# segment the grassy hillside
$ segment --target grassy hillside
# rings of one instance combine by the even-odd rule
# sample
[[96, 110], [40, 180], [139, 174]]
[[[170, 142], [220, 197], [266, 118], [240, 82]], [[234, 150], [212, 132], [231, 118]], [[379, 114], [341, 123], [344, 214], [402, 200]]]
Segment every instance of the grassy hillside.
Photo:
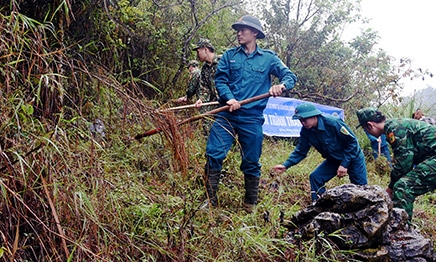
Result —
[[[338, 260], [334, 246], [322, 237], [295, 247], [285, 241], [286, 230], [280, 226], [280, 221], [288, 219], [296, 212], [310, 203], [308, 175], [322, 160], [317, 152], [311, 152], [308, 158], [279, 177], [270, 177], [269, 168], [285, 160], [295, 146], [288, 140], [265, 140], [259, 204], [253, 213], [247, 214], [242, 208], [243, 176], [239, 170], [240, 156], [237, 148], [232, 149], [225, 163], [225, 174], [219, 190], [220, 207], [209, 211], [198, 210], [204, 199], [203, 169], [205, 141], [198, 121], [179, 128], [176, 121], [192, 116], [195, 110], [178, 111], [176, 116], [155, 109], [183, 94], [188, 76], [181, 76], [186, 56], [178, 53], [183, 50], [192, 55], [188, 45], [200, 31], [192, 31], [190, 36], [172, 22], [173, 18], [191, 20], [188, 8], [164, 8], [153, 13], [149, 7], [143, 7], [146, 14], [134, 12], [126, 1], [114, 1], [123, 4], [114, 9], [107, 1], [88, 1], [29, 1], [10, 1], [0, 12], [0, 26], [2, 30], [0, 78], [0, 261], [297, 261]], [[388, 91], [386, 99], [397, 92], [383, 82], [392, 80], [386, 55], [377, 58], [377, 67], [354, 59], [354, 49], [344, 49], [342, 44], [326, 42], [328, 48], [319, 48], [319, 42], [312, 46], [316, 52], [307, 52], [313, 41], [312, 33], [307, 35], [307, 44], [295, 49], [292, 56], [313, 62], [299, 67], [301, 77], [306, 75], [307, 88], [325, 86], [339, 89], [325, 91], [341, 101], [349, 93], [362, 94], [361, 101], [347, 100], [343, 108], [353, 107], [351, 111], [369, 102], [376, 87], [378, 93]], [[435, 238], [435, 194], [429, 194], [418, 199], [414, 222], [426, 236]], [[369, 183], [384, 186], [389, 182], [385, 163], [371, 161], [368, 157]], [[359, 66], [366, 77], [376, 73], [381, 82], [375, 82], [368, 86], [367, 77], [354, 78]], [[162, 132], [136, 141], [134, 136], [159, 127]], [[337, 69], [346, 78], [316, 73], [335, 68], [340, 65]], [[329, 188], [348, 182], [348, 178], [331, 180]], [[220, 32], [215, 25], [206, 25], [205, 32]], [[95, 131], [100, 120], [105, 126], [104, 134]], [[173, 15], [178, 11], [187, 11], [186, 18]], [[365, 147], [369, 145], [364, 134], [359, 134]], [[315, 249], [314, 243], [323, 242], [322, 249]], [[333, 62], [326, 67], [316, 61]], [[226, 40], [215, 46], [229, 46]], [[234, 21], [233, 14], [222, 19]], [[354, 116], [347, 116], [347, 121], [356, 121]], [[377, 57], [368, 56], [369, 62]], [[328, 59], [318, 59], [320, 54]], [[227, 27], [226, 23], [214, 23]]]
[[[289, 219], [293, 214], [310, 203], [308, 174], [323, 160], [317, 152], [311, 152], [305, 160], [279, 177], [270, 177], [269, 170], [272, 166], [283, 162], [294, 148], [293, 141], [265, 139], [262, 159], [262, 173], [259, 204], [253, 213], [247, 214], [242, 208], [243, 190], [243, 174], [239, 171], [240, 157], [237, 147], [233, 148], [225, 162], [225, 174], [218, 192], [221, 207], [206, 211], [198, 210], [204, 199], [203, 173], [205, 141], [197, 122], [177, 128], [170, 132], [171, 123], [165, 127], [164, 132], [144, 138], [139, 142], [132, 139], [133, 135], [155, 128], [149, 124], [164, 126], [166, 122], [156, 114], [145, 114], [138, 118], [137, 114], [116, 112], [111, 116], [102, 118], [106, 128], [104, 139], [89, 132], [90, 121], [78, 117], [68, 121], [63, 120], [47, 134], [27, 133], [25, 129], [37, 129], [44, 125], [34, 119], [26, 124], [17, 136], [21, 139], [27, 134], [28, 142], [26, 147], [13, 143], [14, 138], [7, 138], [11, 146], [2, 155], [1, 192], [0, 219], [4, 222], [1, 226], [0, 257], [5, 260], [52, 261], [274, 261], [314, 261], [324, 259], [336, 261], [334, 248], [325, 241], [324, 251], [316, 250], [312, 241], [296, 248], [285, 241], [286, 230], [280, 226], [280, 221]], [[415, 210], [414, 223], [426, 237], [434, 239], [436, 228], [433, 222], [436, 215], [435, 203], [436, 194], [429, 194], [419, 198]], [[368, 158], [369, 183], [385, 187], [389, 181], [383, 159], [375, 162]], [[350, 181], [346, 177], [341, 179], [335, 178], [327, 184], [330, 188]], [[367, 144], [362, 136], [362, 145], [367, 148]], [[179, 112], [187, 117], [190, 112]]]

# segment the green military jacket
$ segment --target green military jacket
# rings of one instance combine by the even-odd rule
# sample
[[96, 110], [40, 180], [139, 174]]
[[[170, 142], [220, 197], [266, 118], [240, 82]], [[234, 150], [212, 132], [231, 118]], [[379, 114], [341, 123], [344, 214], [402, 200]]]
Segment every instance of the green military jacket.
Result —
[[200, 86], [200, 80], [201, 70], [198, 68], [197, 68], [191, 72], [190, 73], [190, 79], [188, 85], [188, 87], [186, 93], [188, 100], [190, 99], [199, 92]]
[[198, 98], [202, 100], [203, 102], [207, 102], [216, 101], [218, 97], [217, 92], [215, 86], [215, 74], [219, 61], [219, 56], [215, 55], [213, 62], [210, 64], [206, 62], [203, 65], [201, 71], [200, 83], [200, 87], [197, 94]]
[[386, 120], [384, 129], [387, 140], [391, 146], [394, 154], [394, 164], [391, 173], [391, 180], [389, 184], [389, 188], [393, 188], [394, 184], [403, 176], [413, 169], [414, 165], [417, 165], [427, 159], [436, 155], [436, 126], [431, 125], [419, 120], [404, 118]]

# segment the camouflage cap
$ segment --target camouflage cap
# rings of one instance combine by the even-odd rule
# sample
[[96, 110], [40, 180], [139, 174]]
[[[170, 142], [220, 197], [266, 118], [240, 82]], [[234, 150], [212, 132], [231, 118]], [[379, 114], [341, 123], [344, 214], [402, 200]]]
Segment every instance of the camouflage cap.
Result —
[[383, 115], [377, 108], [373, 107], [368, 107], [358, 110], [356, 113], [359, 121], [359, 125], [355, 128], [358, 128], [362, 126], [367, 126], [367, 123], [370, 121], [377, 121], [383, 117]]
[[299, 120], [315, 116], [323, 114], [322, 113], [322, 112], [316, 108], [313, 104], [305, 102], [297, 106], [295, 110], [295, 114], [292, 117], [293, 120]]
[[210, 41], [210, 40], [203, 38], [201, 38], [198, 42], [196, 46], [192, 49], [194, 51], [199, 50], [197, 49], [205, 47], [213, 50], [214, 50], [214, 48]]
[[188, 68], [191, 66], [197, 67], [199, 64], [200, 63], [196, 60], [190, 60], [187, 65]]

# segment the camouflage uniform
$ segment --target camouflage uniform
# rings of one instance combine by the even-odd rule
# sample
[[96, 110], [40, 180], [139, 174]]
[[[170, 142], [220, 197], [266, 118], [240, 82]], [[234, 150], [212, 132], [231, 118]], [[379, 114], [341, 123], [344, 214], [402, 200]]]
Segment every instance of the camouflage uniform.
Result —
[[427, 123], [432, 125], [436, 125], [436, 119], [429, 117], [423, 116], [425, 117], [423, 117], [418, 120], [426, 122]]
[[[197, 97], [204, 103], [218, 101], [218, 94], [215, 87], [215, 74], [219, 61], [220, 56], [214, 55], [212, 63], [205, 62], [201, 69], [200, 84], [197, 90]], [[207, 48], [213, 52], [215, 50], [213, 46], [209, 40], [201, 38], [193, 50], [194, 52], [200, 48]], [[202, 124], [205, 136], [209, 134], [210, 129], [213, 122], [210, 118], [202, 118]], [[218, 106], [202, 106], [200, 109], [200, 113], [204, 113], [216, 108]]]
[[430, 117], [426, 117], [421, 109], [417, 109], [412, 115], [412, 118], [415, 119], [422, 121], [423, 121], [429, 124], [436, 125], [436, 121], [435, 119]]
[[394, 165], [391, 174], [391, 180], [388, 187], [393, 190], [393, 198], [394, 206], [405, 209], [409, 215], [409, 220], [411, 220], [413, 213], [413, 204], [416, 197], [436, 189], [436, 127], [421, 121], [410, 119], [390, 119], [385, 122], [384, 131], [391, 146], [394, 154]]
[[197, 95], [197, 97], [199, 97], [198, 95], [199, 91], [200, 87], [200, 81], [201, 71], [198, 67], [191, 72], [190, 73], [190, 79], [188, 85], [188, 87], [186, 93], [187, 99], [189, 100], [195, 95]]
[[[219, 62], [219, 58], [216, 54], [212, 63], [213, 64], [204, 63], [201, 69], [200, 85], [197, 91], [197, 96], [201, 101], [206, 102], [210, 102], [217, 101], [218, 95], [215, 86], [215, 79], [214, 81], [215, 73]], [[216, 106], [204, 106], [200, 108], [200, 112], [203, 113], [211, 110], [212, 109], [216, 108]]]

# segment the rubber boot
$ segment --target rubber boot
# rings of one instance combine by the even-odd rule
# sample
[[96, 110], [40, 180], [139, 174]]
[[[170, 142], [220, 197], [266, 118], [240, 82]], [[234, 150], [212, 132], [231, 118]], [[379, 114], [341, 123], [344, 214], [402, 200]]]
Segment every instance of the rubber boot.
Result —
[[217, 193], [221, 172], [220, 170], [206, 170], [205, 174], [207, 175], [206, 184], [206, 191], [207, 199], [205, 203], [203, 204], [202, 209], [206, 209], [210, 207], [216, 207], [218, 203], [217, 198]]
[[246, 189], [244, 200], [244, 209], [249, 213], [251, 213], [254, 207], [257, 203], [258, 197], [258, 189], [259, 185], [260, 177], [253, 176], [249, 175], [244, 175], [245, 185], [245, 191]]

